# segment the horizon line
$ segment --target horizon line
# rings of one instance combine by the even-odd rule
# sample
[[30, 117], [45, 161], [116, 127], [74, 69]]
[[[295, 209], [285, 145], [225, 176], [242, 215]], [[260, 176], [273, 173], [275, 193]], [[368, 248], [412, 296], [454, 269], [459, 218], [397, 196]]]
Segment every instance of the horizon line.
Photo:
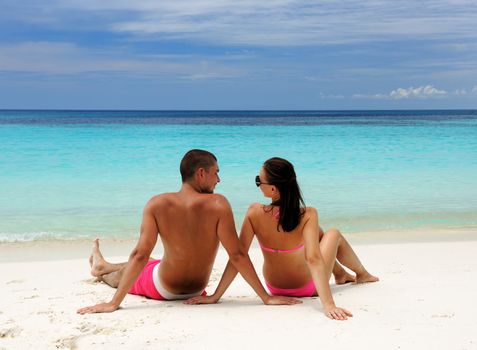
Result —
[[477, 108], [443, 108], [439, 109], [431, 108], [430, 109], [424, 108], [385, 109], [118, 109], [96, 108], [86, 108], [82, 109], [78, 108], [0, 108], [0, 112], [11, 111], [66, 111], [79, 112], [86, 111], [121, 112], [127, 111], [134, 112], [341, 112], [364, 111], [373, 111], [377, 112], [386, 111], [393, 111], [397, 112], [402, 111], [477, 111]]

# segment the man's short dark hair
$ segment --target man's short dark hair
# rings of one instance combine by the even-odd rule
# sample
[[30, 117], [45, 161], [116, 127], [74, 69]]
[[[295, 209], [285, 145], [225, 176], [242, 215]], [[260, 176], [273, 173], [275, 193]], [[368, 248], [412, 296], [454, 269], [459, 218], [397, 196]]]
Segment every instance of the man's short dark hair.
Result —
[[187, 152], [182, 159], [180, 165], [180, 171], [183, 183], [191, 179], [194, 175], [197, 169], [202, 168], [207, 170], [217, 162], [215, 155], [210, 152], [203, 150], [198, 149], [194, 149]]

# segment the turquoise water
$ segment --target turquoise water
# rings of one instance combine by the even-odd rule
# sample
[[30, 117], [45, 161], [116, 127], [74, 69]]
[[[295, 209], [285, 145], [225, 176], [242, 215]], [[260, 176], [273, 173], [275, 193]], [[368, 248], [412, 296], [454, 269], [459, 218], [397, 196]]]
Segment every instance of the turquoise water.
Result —
[[336, 226], [347, 232], [436, 227], [455, 227], [477, 225], [477, 111], [333, 112], [213, 112], [35, 111], [0, 111], [0, 242], [21, 240], [79, 238], [99, 236], [126, 238], [137, 236], [143, 205], [153, 194], [180, 189], [179, 161], [189, 148], [202, 148], [212, 151], [219, 159], [221, 182], [215, 191], [225, 195], [232, 204], [238, 228], [249, 203], [266, 201], [254, 184], [254, 178], [264, 160], [273, 156], [285, 157], [294, 163], [307, 205], [317, 207], [323, 227]]

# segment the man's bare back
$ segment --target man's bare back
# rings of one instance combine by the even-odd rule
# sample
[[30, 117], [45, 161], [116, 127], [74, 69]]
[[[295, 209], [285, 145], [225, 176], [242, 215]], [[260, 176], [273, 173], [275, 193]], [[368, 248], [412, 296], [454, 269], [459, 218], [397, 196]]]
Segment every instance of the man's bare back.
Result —
[[219, 246], [219, 239], [217, 235], [217, 228], [220, 214], [219, 205], [224, 199], [221, 195], [199, 193], [185, 189], [180, 192], [163, 194], [152, 199], [148, 205], [151, 205], [165, 252], [159, 268], [159, 276], [164, 286], [173, 293], [178, 294], [192, 293], [203, 290], [206, 286], [210, 276]]

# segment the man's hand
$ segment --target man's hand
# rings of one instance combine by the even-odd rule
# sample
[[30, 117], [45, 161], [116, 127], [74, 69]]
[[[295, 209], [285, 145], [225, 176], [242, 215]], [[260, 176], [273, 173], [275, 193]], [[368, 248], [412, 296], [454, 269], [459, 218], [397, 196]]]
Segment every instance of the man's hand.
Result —
[[290, 305], [301, 304], [302, 302], [301, 300], [284, 296], [269, 296], [269, 297], [264, 303], [267, 305]]
[[338, 307], [335, 306], [331, 307], [325, 308], [325, 314], [328, 318], [338, 320], [347, 320], [348, 317], [353, 317], [352, 313], [345, 309]]
[[102, 303], [92, 306], [82, 308], [78, 310], [77, 311], [78, 314], [97, 313], [104, 313], [113, 312], [119, 309], [119, 305], [116, 305], [110, 302], [106, 303]]
[[199, 296], [193, 297], [185, 301], [184, 300], [184, 304], [192, 305], [205, 304], [213, 304], [218, 302], [218, 298], [217, 298], [213, 295], [209, 296]]

